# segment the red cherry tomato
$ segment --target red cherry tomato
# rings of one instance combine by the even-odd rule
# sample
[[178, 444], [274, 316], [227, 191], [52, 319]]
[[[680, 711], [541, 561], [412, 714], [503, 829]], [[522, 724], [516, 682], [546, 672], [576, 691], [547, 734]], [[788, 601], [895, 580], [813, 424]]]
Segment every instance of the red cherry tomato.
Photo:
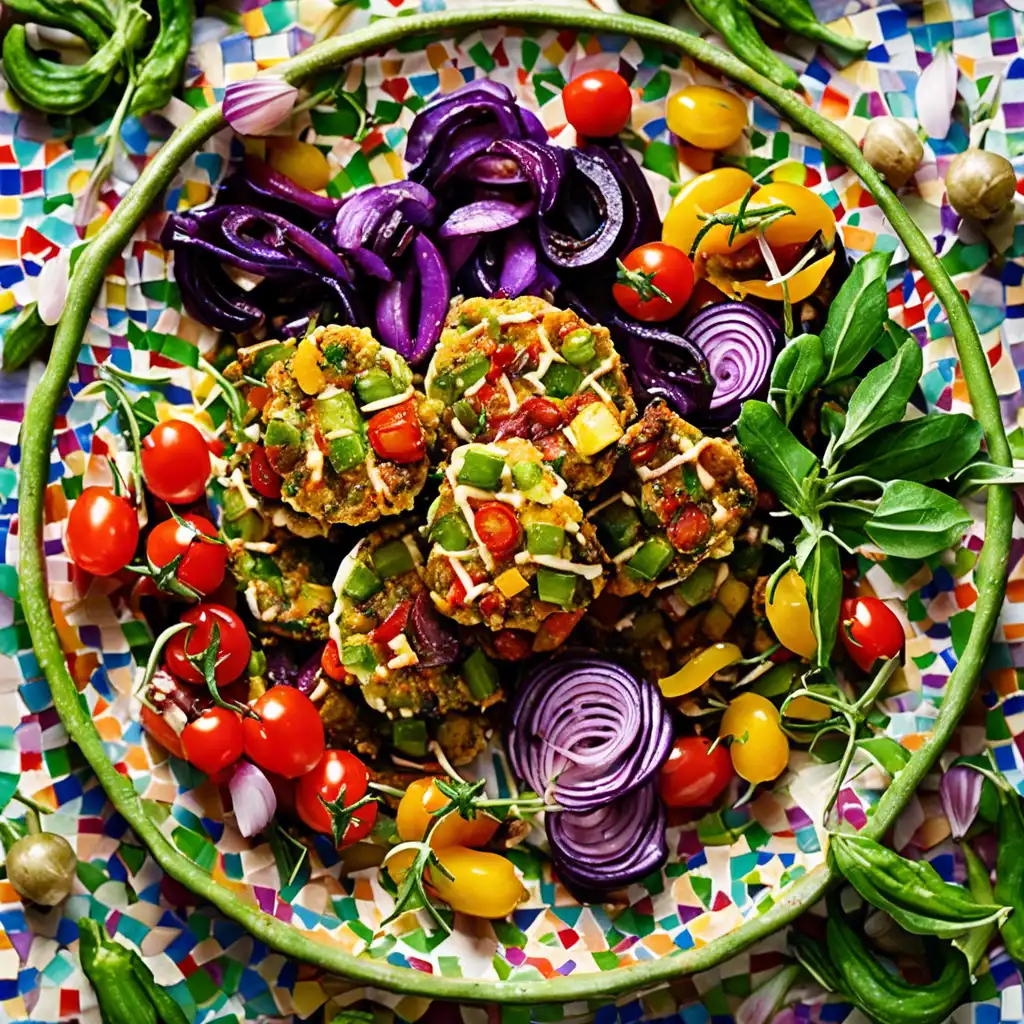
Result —
[[870, 670], [878, 658], [888, 659], [897, 656], [903, 648], [905, 637], [902, 624], [893, 611], [882, 601], [873, 597], [860, 597], [842, 602], [841, 634], [846, 649], [852, 660], [865, 672]]
[[[148, 560], [156, 567], [163, 568], [179, 555], [183, 556], [176, 571], [177, 579], [201, 594], [207, 594], [215, 590], [223, 580], [229, 551], [225, 544], [200, 540], [194, 531], [171, 518], [156, 525], [148, 537], [146, 548]], [[193, 513], [188, 513], [181, 518], [192, 525], [203, 535], [216, 538], [217, 532], [210, 520]]]
[[186, 759], [180, 735], [172, 728], [161, 714], [153, 710], [147, 705], [142, 705], [140, 715], [140, 723], [151, 738], [171, 754], [182, 760]]
[[187, 724], [181, 734], [181, 744], [188, 762], [211, 776], [231, 765], [242, 756], [243, 736], [241, 717], [238, 713], [216, 706], [207, 709], [194, 721]]
[[[622, 262], [633, 284], [617, 283], [612, 288], [614, 299], [625, 312], [641, 321], [664, 321], [681, 313], [689, 300], [694, 284], [693, 266], [688, 256], [678, 248], [661, 242], [651, 242], [632, 250]], [[664, 293], [665, 298], [653, 291], [652, 286]]]
[[263, 769], [288, 778], [296, 778], [310, 771], [316, 766], [324, 752], [325, 742], [323, 726], [316, 707], [310, 699], [295, 688], [283, 684], [269, 688], [254, 704], [253, 709], [261, 720], [246, 717], [243, 722], [244, 748], [246, 756]]
[[[296, 808], [298, 815], [308, 827], [328, 835], [332, 835], [332, 815], [320, 800], [337, 801], [344, 787], [343, 803], [347, 807], [366, 796], [369, 777], [365, 765], [354, 755], [346, 751], [328, 749], [313, 768], [301, 777], [296, 784]], [[361, 840], [371, 831], [377, 816], [378, 805], [370, 802], [355, 811], [345, 832], [341, 846], [346, 846]]]
[[619, 134], [629, 121], [632, 108], [633, 96], [629, 86], [622, 76], [610, 70], [595, 70], [580, 75], [572, 79], [565, 87], [562, 94], [563, 105], [567, 121], [582, 135], [588, 137], [607, 137]]
[[282, 478], [271, 465], [264, 447], [260, 446], [254, 449], [250, 457], [250, 479], [253, 487], [261, 496], [272, 499], [278, 499], [281, 495]]
[[475, 529], [483, 543], [496, 558], [504, 558], [513, 553], [521, 541], [522, 531], [514, 511], [508, 506], [500, 502], [486, 502], [476, 512], [474, 518]]
[[201, 432], [190, 423], [178, 419], [158, 423], [143, 441], [141, 455], [143, 473], [147, 487], [153, 495], [171, 504], [188, 504], [199, 500], [204, 495], [211, 468], [209, 449]]
[[494, 634], [492, 641], [495, 655], [502, 660], [514, 661], [523, 660], [531, 655], [534, 635], [523, 630], [511, 629], [504, 629]]
[[68, 516], [65, 537], [65, 548], [70, 559], [78, 568], [97, 576], [108, 576], [120, 570], [132, 560], [138, 544], [139, 530], [137, 514], [125, 497], [116, 495], [112, 489], [104, 486], [92, 486], [84, 489], [74, 504]]
[[707, 537], [711, 526], [709, 516], [694, 503], [689, 503], [683, 506], [667, 528], [668, 539], [678, 551], [692, 551], [701, 545]]
[[194, 629], [181, 631], [172, 637], [165, 650], [166, 667], [180, 680], [197, 685], [205, 683], [202, 674], [187, 658], [186, 654], [199, 655], [210, 646], [214, 623], [219, 629], [219, 650], [215, 676], [219, 686], [235, 681], [246, 670], [251, 653], [251, 643], [244, 625], [236, 613], [218, 604], [204, 603], [192, 607], [181, 616], [181, 621], [192, 624]]
[[549, 429], [554, 429], [562, 423], [562, 413], [558, 406], [550, 400], [537, 396], [532, 396], [522, 403], [522, 409], [530, 420], [542, 427]]
[[416, 462], [425, 457], [426, 445], [419, 419], [418, 411], [412, 400], [384, 410], [371, 417], [368, 425], [368, 436], [375, 453], [381, 458], [400, 463]]
[[706, 737], [686, 736], [676, 740], [666, 761], [662, 766], [659, 778], [659, 793], [666, 806], [677, 808], [695, 808], [709, 806], [720, 796], [735, 775], [727, 747], [722, 743], [709, 753], [712, 741]]
[[338, 647], [334, 640], [330, 638], [325, 645], [321, 658], [321, 669], [328, 678], [339, 682], [344, 680], [348, 674], [341, 662]]

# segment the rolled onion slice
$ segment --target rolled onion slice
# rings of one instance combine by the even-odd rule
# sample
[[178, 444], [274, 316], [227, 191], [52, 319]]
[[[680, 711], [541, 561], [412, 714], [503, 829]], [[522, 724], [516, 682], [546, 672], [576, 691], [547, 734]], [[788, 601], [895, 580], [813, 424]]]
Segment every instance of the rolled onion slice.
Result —
[[701, 418], [704, 422], [724, 424], [735, 420], [744, 401], [755, 398], [764, 398], [768, 390], [772, 363], [781, 340], [780, 328], [769, 315], [757, 307], [743, 302], [725, 302], [702, 309], [685, 329], [686, 338], [704, 353], [715, 386], [709, 406]]
[[574, 894], [583, 899], [639, 880], [659, 868], [667, 860], [666, 815], [664, 807], [656, 793], [656, 783], [652, 782], [597, 808], [584, 812], [553, 812], [546, 815], [545, 824], [554, 863], [560, 879]]
[[418, 594], [413, 604], [410, 617], [412, 644], [419, 658], [419, 667], [424, 668], [446, 666], [455, 662], [460, 655], [461, 647], [458, 639], [447, 627], [448, 620], [442, 620], [435, 608], [429, 594], [424, 590]]
[[512, 718], [509, 747], [514, 769], [534, 790], [569, 810], [584, 811], [599, 807], [643, 785], [654, 775], [668, 754], [672, 738], [671, 720], [654, 685], [614, 662], [595, 655], [575, 652], [550, 660], [534, 672], [518, 692]]

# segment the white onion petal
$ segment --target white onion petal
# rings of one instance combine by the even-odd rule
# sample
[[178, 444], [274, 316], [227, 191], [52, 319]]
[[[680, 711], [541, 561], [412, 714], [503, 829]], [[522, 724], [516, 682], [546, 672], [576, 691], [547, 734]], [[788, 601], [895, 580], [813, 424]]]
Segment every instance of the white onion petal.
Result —
[[270, 782], [259, 768], [247, 761], [239, 761], [229, 783], [229, 789], [238, 828], [243, 837], [251, 837], [264, 830], [273, 818], [277, 807], [276, 795]]
[[915, 101], [919, 122], [929, 138], [945, 139], [952, 124], [952, 112], [957, 93], [958, 66], [949, 46], [940, 46], [932, 61], [919, 77], [915, 92]]
[[235, 131], [242, 135], [257, 136], [264, 135], [274, 129], [292, 113], [298, 93], [298, 89], [279, 78], [271, 76], [259, 76], [248, 80], [230, 83], [225, 90], [222, 107], [225, 118]]

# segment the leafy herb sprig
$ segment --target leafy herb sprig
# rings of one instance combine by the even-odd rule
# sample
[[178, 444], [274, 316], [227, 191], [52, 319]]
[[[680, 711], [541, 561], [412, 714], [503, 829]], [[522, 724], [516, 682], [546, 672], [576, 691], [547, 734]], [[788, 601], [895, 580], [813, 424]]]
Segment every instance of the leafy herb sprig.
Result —
[[[857, 262], [832, 305], [820, 336], [805, 334], [789, 342], [773, 368], [768, 402], [750, 401], [744, 404], [736, 429], [756, 477], [775, 493], [786, 512], [800, 520], [794, 555], [781, 566], [770, 582], [771, 588], [789, 568], [797, 569], [806, 583], [820, 668], [828, 665], [837, 635], [843, 580], [839, 553], [871, 542], [888, 556], [921, 560], [957, 544], [972, 520], [955, 498], [927, 484], [955, 476], [962, 492], [987, 483], [1016, 480], [1017, 474], [978, 462], [983, 431], [971, 417], [958, 414], [931, 414], [904, 422], [905, 411], [922, 374], [923, 362], [919, 343], [904, 329], [888, 319], [885, 277], [892, 255], [874, 251]], [[805, 442], [805, 432], [827, 439], [820, 458]], [[868, 370], [864, 366], [873, 352], [884, 360]]]

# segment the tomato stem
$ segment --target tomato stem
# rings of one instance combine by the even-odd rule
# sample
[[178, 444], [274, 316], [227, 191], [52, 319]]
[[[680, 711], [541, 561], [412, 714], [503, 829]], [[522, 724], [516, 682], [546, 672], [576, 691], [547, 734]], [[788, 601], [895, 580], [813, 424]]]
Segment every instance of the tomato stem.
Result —
[[657, 272], [645, 272], [641, 270], [631, 270], [626, 267], [621, 259], [617, 259], [616, 284], [626, 287], [636, 292], [642, 302], [647, 302], [657, 297], [672, 305], [672, 300], [664, 291], [654, 284], [654, 278]]
[[400, 798], [404, 796], [406, 791], [381, 783], [370, 781], [368, 787], [386, 795], [391, 796], [396, 798]]
[[43, 814], [50, 814], [55, 810], [34, 799], [25, 795], [17, 788], [13, 795], [13, 799], [32, 811]]
[[122, 384], [115, 375], [109, 372], [105, 364], [99, 367], [97, 374], [116, 399], [116, 410], [120, 416], [122, 412], [129, 431], [129, 439], [133, 454], [133, 465], [136, 493], [141, 495], [144, 480], [141, 459], [141, 432], [129, 397]]
[[732, 244], [735, 232], [756, 230], [762, 232], [772, 224], [786, 216], [795, 215], [795, 211], [788, 205], [779, 203], [749, 208], [741, 200], [742, 208], [733, 213], [723, 212], [708, 213], [701, 211], [697, 215], [704, 223], [694, 239], [689, 252], [691, 260], [695, 257], [704, 238], [713, 227], [720, 225], [730, 227], [729, 245]]
[[190, 629], [190, 623], [179, 622], [167, 628], [155, 638], [143, 675], [136, 689], [136, 696], [142, 698], [158, 668], [161, 656], [165, 647], [174, 636], [186, 629]]

